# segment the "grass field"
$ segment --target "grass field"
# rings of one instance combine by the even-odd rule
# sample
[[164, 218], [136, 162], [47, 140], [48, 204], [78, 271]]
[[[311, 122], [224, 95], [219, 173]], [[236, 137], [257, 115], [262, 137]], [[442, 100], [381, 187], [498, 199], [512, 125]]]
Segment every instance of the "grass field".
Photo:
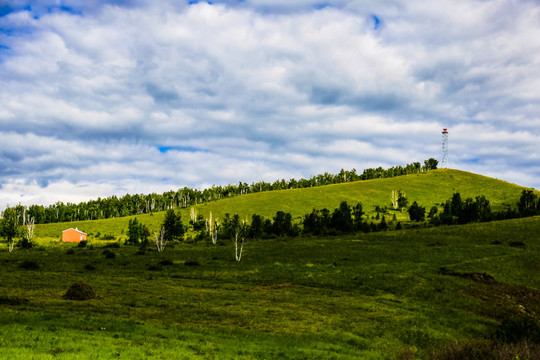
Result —
[[[235, 262], [233, 244], [223, 238], [217, 246], [206, 243], [177, 243], [160, 253], [152, 249], [142, 252], [137, 247], [123, 245], [130, 217], [104, 220], [38, 225], [34, 249], [8, 252], [6, 242], [0, 242], [0, 358], [19, 359], [110, 359], [157, 358], [170, 359], [421, 359], [444, 345], [491, 338], [504, 317], [526, 315], [538, 319], [540, 310], [540, 217], [460, 226], [446, 226], [344, 236], [262, 240], [248, 242], [241, 262]], [[516, 205], [522, 190], [519, 186], [462, 171], [442, 169], [423, 174], [301, 189], [260, 193], [231, 198], [197, 206], [197, 211], [207, 217], [210, 211], [221, 220], [225, 213], [238, 213], [243, 219], [255, 213], [270, 218], [279, 210], [290, 212], [297, 222], [313, 209], [334, 209], [344, 200], [351, 205], [362, 202], [369, 218], [375, 214], [375, 206], [389, 206], [391, 190], [404, 190], [410, 202], [417, 201], [427, 209], [448, 199], [457, 191], [465, 198], [484, 194], [495, 212]], [[63, 294], [78, 279], [92, 284], [98, 297], [87, 301], [63, 300]], [[81, 229], [89, 234], [88, 248], [60, 242], [61, 231], [71, 227]], [[164, 212], [135, 216], [156, 232], [164, 218]], [[487, 274], [496, 280], [490, 282], [462, 274]], [[184, 223], [188, 223], [190, 208], [180, 210]], [[398, 220], [407, 222], [407, 212], [396, 212]], [[106, 234], [114, 239], [105, 241]]]
[[[270, 219], [278, 211], [290, 212], [297, 223], [305, 215], [315, 209], [327, 208], [331, 211], [339, 206], [341, 201], [347, 201], [351, 206], [361, 201], [368, 216], [375, 216], [375, 206], [390, 206], [390, 195], [393, 190], [401, 190], [405, 192], [410, 203], [416, 201], [428, 210], [434, 205], [438, 205], [451, 198], [454, 192], [460, 192], [463, 199], [484, 194], [491, 203], [493, 211], [503, 210], [510, 206], [515, 207], [523, 188], [519, 186], [491, 178], [456, 170], [440, 169], [426, 173], [332, 185], [301, 189], [296, 189], [258, 193], [235, 197], [195, 206], [198, 212], [207, 218], [211, 211], [214, 217], [223, 220], [225, 213], [238, 214], [244, 219], [250, 220], [252, 214], [258, 214]], [[129, 217], [123, 218], [40, 225], [36, 226], [36, 235], [43, 238], [60, 239], [62, 230], [75, 226], [94, 237], [97, 233], [119, 236], [127, 232]], [[152, 232], [158, 231], [164, 217], [164, 212], [136, 216], [138, 220], [148, 226]], [[181, 209], [183, 221], [186, 225], [190, 217], [190, 208]], [[398, 221], [408, 221], [407, 212], [391, 212], [396, 214]]]
[[[365, 234], [346, 237], [303, 237], [285, 240], [260, 240], [247, 243], [242, 263], [234, 262], [232, 244], [178, 244], [160, 253], [151, 250], [141, 254], [132, 246], [107, 249], [117, 255], [107, 259], [100, 241], [91, 241], [92, 249], [45, 239], [36, 241], [42, 245], [27, 251], [15, 250], [11, 253], [0, 243], [0, 263], [3, 271], [0, 280], [0, 353], [2, 358], [18, 359], [131, 358], [226, 359], [349, 359], [424, 358], [430, 350], [452, 342], [489, 337], [505, 315], [521, 313], [540, 314], [540, 217], [499, 222]], [[87, 281], [97, 291], [97, 299], [83, 301], [63, 300], [62, 296], [71, 283], [80, 279]], [[441, 274], [441, 266], [456, 273], [487, 273], [495, 278], [495, 284]]]

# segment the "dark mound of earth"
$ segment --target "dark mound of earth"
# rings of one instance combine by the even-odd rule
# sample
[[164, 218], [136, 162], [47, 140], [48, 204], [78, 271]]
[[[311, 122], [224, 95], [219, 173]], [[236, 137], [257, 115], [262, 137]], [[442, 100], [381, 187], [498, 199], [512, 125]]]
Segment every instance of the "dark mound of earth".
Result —
[[69, 300], [87, 300], [96, 298], [96, 294], [94, 290], [91, 285], [83, 281], [79, 280], [71, 285], [70, 287], [63, 296], [64, 299]]
[[451, 271], [444, 267], [439, 268], [439, 272], [443, 275], [455, 276], [468, 279], [479, 282], [490, 283], [495, 283], [495, 279], [490, 275], [485, 273], [463, 273]]

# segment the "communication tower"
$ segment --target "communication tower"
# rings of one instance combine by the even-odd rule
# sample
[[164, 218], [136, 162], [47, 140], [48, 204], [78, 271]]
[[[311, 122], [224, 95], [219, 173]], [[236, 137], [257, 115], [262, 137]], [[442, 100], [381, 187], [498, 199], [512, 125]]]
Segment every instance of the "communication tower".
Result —
[[441, 168], [448, 168], [448, 131], [445, 127], [442, 132], [442, 155]]

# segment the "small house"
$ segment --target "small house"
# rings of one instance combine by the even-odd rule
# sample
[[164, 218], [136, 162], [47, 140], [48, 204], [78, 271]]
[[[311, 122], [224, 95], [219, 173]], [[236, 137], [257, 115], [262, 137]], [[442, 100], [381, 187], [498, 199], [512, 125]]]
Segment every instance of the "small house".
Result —
[[71, 229], [64, 230], [62, 233], [62, 241], [65, 242], [79, 242], [87, 239], [87, 234], [77, 229], [69, 228]]

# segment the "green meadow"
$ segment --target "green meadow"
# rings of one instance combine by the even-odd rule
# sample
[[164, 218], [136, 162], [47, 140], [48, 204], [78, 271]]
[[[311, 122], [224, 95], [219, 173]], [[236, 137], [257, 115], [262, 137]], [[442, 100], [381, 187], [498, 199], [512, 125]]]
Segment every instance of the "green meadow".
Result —
[[[122, 359], [145, 358], [168, 359], [414, 359], [437, 358], [432, 354], [448, 345], [493, 339], [504, 318], [526, 316], [539, 320], [540, 303], [540, 216], [504, 221], [411, 229], [345, 236], [287, 238], [248, 241], [241, 262], [235, 262], [233, 244], [224, 238], [216, 246], [206, 242], [181, 242], [168, 245], [163, 253], [122, 244], [129, 218], [37, 226], [36, 244], [32, 249], [8, 251], [5, 242], [0, 243], [0, 359]], [[391, 190], [404, 190], [411, 202], [415, 200], [427, 208], [445, 201], [457, 190], [466, 198], [482, 194], [491, 201], [494, 211], [517, 203], [521, 188], [511, 184], [455, 170], [439, 170], [424, 174], [307, 189], [280, 191], [241, 196], [198, 206], [202, 215], [212, 211], [218, 218], [227, 212], [249, 216], [254, 213], [270, 217], [278, 210], [290, 211], [297, 219], [314, 208], [336, 208], [343, 199], [351, 204], [361, 201], [367, 210], [389, 204]], [[90, 283], [98, 295], [95, 299], [80, 301], [62, 299], [67, 290], [77, 279]], [[86, 248], [59, 242], [60, 231], [68, 227], [76, 227], [93, 235]], [[163, 214], [139, 215], [139, 220], [156, 230], [163, 219]], [[118, 240], [101, 241], [104, 234], [116, 236]], [[184, 224], [189, 218], [189, 209], [183, 209]]]

